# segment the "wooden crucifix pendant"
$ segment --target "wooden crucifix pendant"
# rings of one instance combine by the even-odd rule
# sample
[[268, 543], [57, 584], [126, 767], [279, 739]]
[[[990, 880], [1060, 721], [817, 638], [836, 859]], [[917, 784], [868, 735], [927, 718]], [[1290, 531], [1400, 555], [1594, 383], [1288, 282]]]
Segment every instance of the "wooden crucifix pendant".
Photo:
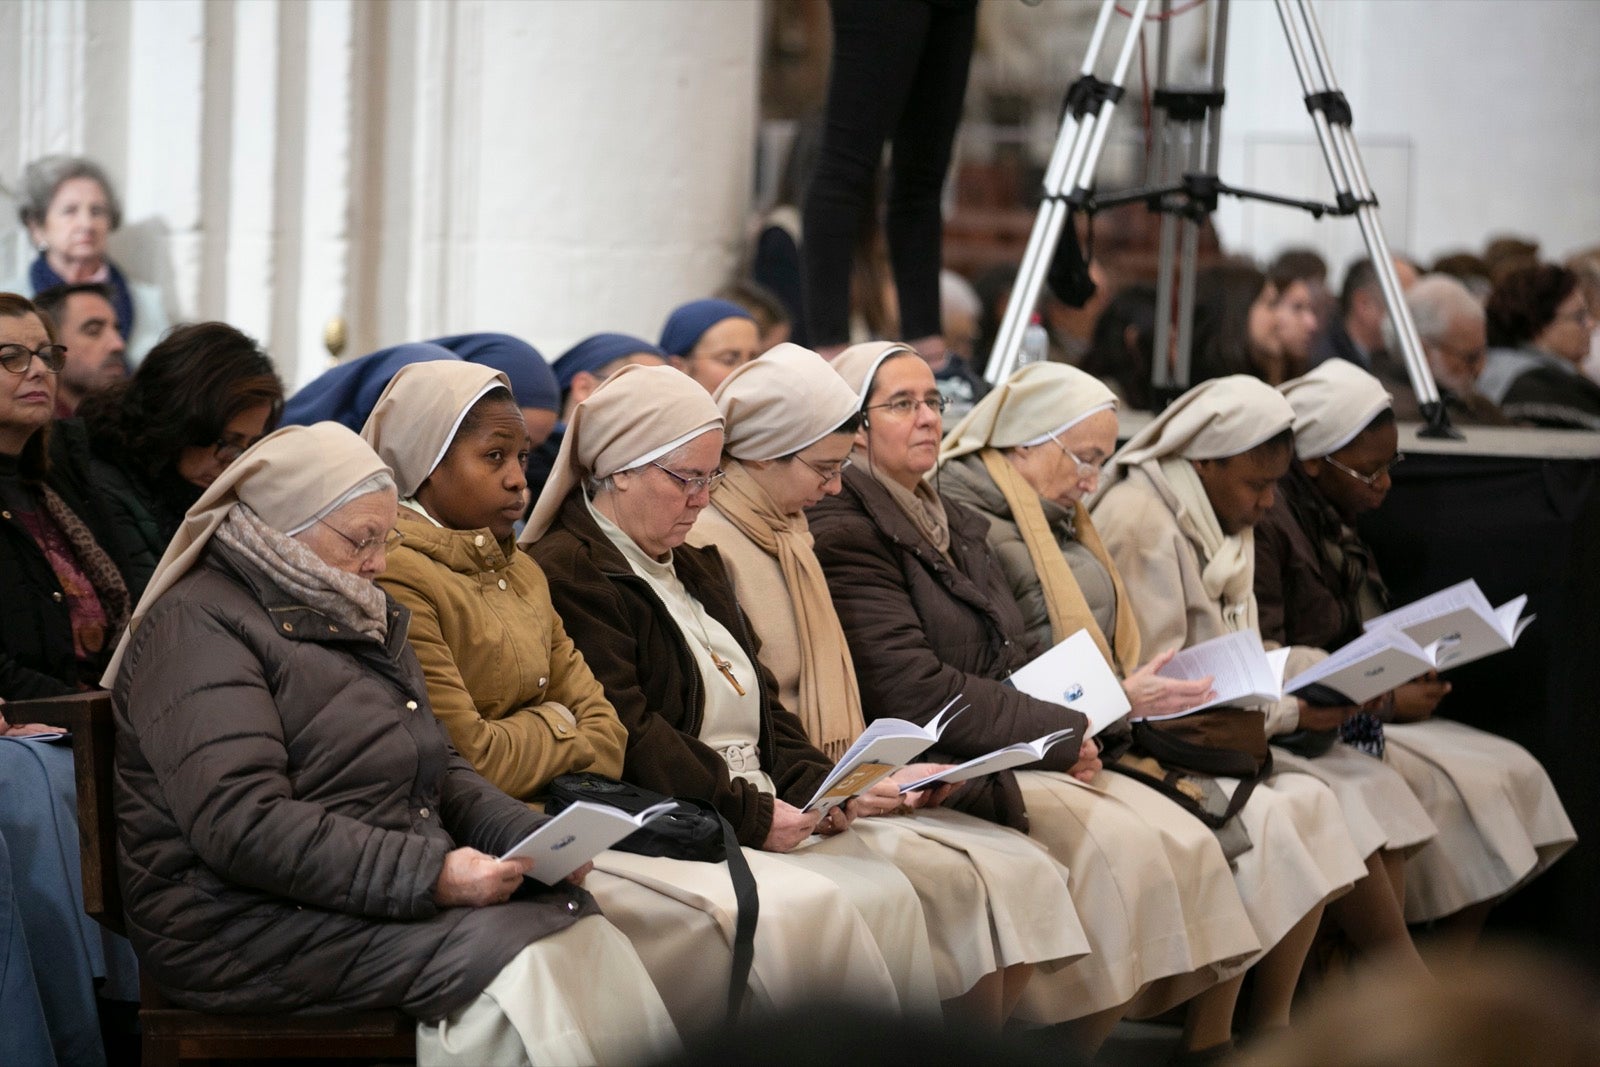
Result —
[[720, 672], [740, 697], [746, 695], [746, 691], [737, 680], [732, 671], [731, 662], [724, 660], [713, 651], [708, 650], [715, 665]]

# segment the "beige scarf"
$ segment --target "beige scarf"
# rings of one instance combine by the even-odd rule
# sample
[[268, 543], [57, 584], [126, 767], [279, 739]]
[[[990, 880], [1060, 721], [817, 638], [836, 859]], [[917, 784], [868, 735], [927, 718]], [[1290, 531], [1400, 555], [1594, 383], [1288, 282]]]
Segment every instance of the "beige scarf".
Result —
[[1175, 456], [1141, 464], [1140, 468], [1159, 485], [1164, 483], [1180, 505], [1177, 515], [1179, 527], [1196, 548], [1202, 563], [1202, 584], [1207, 595], [1221, 604], [1224, 623], [1231, 632], [1257, 628], [1257, 609], [1253, 591], [1254, 563], [1253, 530], [1248, 528], [1239, 535], [1225, 535], [1221, 529], [1210, 501], [1191, 461]]
[[1059, 643], [1082, 628], [1090, 633], [1107, 662], [1119, 668], [1124, 677], [1138, 668], [1141, 641], [1136, 618], [1119, 574], [1081, 502], [1075, 505], [1076, 539], [1105, 566], [1111, 577], [1116, 597], [1115, 656], [1055, 539], [1036, 492], [999, 449], [985, 448], [979, 454], [988, 472], [1005, 498], [1027, 548], [1033, 567], [1039, 578], [1051, 624], [1053, 642]]
[[913, 523], [922, 535], [949, 560], [950, 536], [948, 517], [943, 502], [925, 481], [919, 481], [913, 491], [873, 468], [868, 454], [866, 462], [876, 481], [885, 488], [894, 502]]
[[777, 559], [794, 608], [799, 640], [799, 706], [794, 709], [812, 742], [837, 761], [865, 727], [853, 662], [803, 515], [785, 516], [739, 460], [727, 464], [725, 477], [712, 494], [717, 510], [762, 550]]

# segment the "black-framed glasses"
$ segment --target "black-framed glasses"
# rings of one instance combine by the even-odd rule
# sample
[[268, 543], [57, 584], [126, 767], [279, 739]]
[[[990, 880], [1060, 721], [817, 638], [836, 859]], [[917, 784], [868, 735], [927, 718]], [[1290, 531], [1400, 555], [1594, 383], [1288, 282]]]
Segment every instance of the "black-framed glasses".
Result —
[[222, 466], [227, 466], [236, 460], [247, 450], [262, 439], [265, 435], [246, 437], [234, 434], [224, 433], [211, 447], [215, 458]]
[[316, 521], [334, 532], [350, 544], [357, 559], [365, 561], [374, 557], [380, 548], [387, 553], [399, 547], [403, 540], [403, 534], [397, 529], [392, 529], [383, 535], [357, 540], [327, 521], [319, 518]]
[[1341, 472], [1370, 488], [1374, 487], [1380, 479], [1391, 472], [1394, 467], [1404, 461], [1406, 455], [1397, 452], [1393, 458], [1370, 474], [1363, 474], [1341, 463], [1330, 456], [1324, 457], [1325, 462]]
[[821, 468], [800, 456], [796, 455], [793, 458], [801, 463], [821, 479], [824, 486], [836, 479], [842, 479], [843, 472], [852, 465], [854, 459], [847, 457], [829, 468]]
[[16, 374], [26, 374], [35, 356], [40, 359], [48, 372], [58, 373], [64, 365], [68, 350], [67, 346], [59, 344], [48, 344], [36, 349], [29, 349], [24, 345], [16, 343], [0, 345], [0, 364], [6, 371]]
[[886, 410], [898, 418], [913, 417], [921, 405], [926, 406], [936, 414], [942, 415], [948, 407], [948, 401], [943, 395], [929, 398], [900, 397], [885, 403], [867, 406], [864, 410], [868, 411], [881, 409]]
[[684, 491], [686, 496], [693, 496], [702, 491], [707, 491], [715, 487], [725, 476], [725, 472], [721, 469], [714, 470], [711, 474], [701, 477], [687, 477], [672, 470], [653, 460], [651, 465], [667, 474], [677, 482]]

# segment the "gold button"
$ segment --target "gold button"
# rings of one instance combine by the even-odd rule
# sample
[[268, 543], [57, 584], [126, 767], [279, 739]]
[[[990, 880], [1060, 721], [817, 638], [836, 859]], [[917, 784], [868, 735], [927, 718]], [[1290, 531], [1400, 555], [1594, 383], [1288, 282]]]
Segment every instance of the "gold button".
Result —
[[328, 628], [329, 632], [338, 633], [338, 627], [334, 625], [329, 624]]
[[405, 706], [409, 710], [413, 710], [413, 711], [418, 709], [418, 703], [415, 701], [408, 701]]
[[58, 591], [51, 594], [52, 600], [58, 603], [62, 602], [64, 598], [61, 592]]
[[11, 512], [7, 511], [0, 511], [0, 516], [8, 520], [12, 518]]
[[485, 542], [485, 537], [481, 534], [479, 534], [474, 537], [474, 545], [481, 548]]
[[293, 624], [286, 622], [282, 624], [282, 629], [286, 632], [293, 632]]
[[537, 684], [541, 688], [545, 687], [548, 683], [548, 677], [540, 677]]
[[499, 589], [504, 590], [508, 589], [508, 582], [504, 579], [500, 579], [497, 583]]
[[425, 807], [422, 807], [419, 813], [422, 819], [427, 819], [430, 814], [429, 808]]

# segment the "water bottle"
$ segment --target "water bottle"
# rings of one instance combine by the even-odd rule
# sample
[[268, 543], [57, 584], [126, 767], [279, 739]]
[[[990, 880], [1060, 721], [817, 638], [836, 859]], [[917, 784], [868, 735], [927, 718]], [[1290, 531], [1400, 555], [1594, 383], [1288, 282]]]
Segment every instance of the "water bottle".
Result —
[[1019, 366], [1031, 363], [1047, 361], [1048, 357], [1049, 338], [1039, 313], [1033, 313], [1029, 324], [1024, 331], [1018, 361]]

